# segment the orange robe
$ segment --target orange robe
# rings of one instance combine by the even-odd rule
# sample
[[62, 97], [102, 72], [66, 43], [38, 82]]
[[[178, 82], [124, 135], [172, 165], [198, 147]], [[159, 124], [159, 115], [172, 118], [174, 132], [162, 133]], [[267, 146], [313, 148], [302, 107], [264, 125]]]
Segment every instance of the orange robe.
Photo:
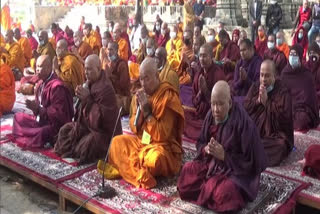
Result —
[[126, 40], [122, 38], [120, 38], [117, 43], [118, 43], [119, 48], [118, 49], [118, 53], [119, 57], [127, 61], [128, 61], [129, 57], [128, 55], [128, 51], [129, 47], [128, 44]]
[[185, 54], [187, 58], [187, 59], [182, 60], [180, 63], [178, 71], [179, 80], [180, 84], [187, 84], [191, 83], [191, 78], [189, 74], [186, 70], [189, 66], [190, 67], [191, 62], [195, 60], [195, 57], [194, 52], [192, 47], [190, 48], [189, 48], [186, 46], [185, 45], [182, 49], [181, 54], [181, 59], [183, 59], [183, 55]]
[[78, 85], [82, 85], [84, 83], [85, 79], [84, 72], [84, 68], [82, 64], [79, 60], [75, 55], [71, 53], [67, 53], [67, 55], [61, 59], [58, 60], [60, 67], [60, 73], [58, 74], [59, 78], [63, 81], [70, 91], [71, 91], [72, 95], [74, 95], [75, 90]]
[[179, 78], [176, 72], [172, 70], [168, 62], [166, 62], [165, 66], [163, 68], [160, 72], [159, 77], [161, 82], [167, 82], [173, 86], [177, 91], [178, 92], [180, 91]]
[[130, 80], [133, 81], [138, 80], [139, 76], [139, 70], [140, 64], [132, 62], [131, 63], [130, 62], [128, 66], [129, 68], [129, 72]]
[[11, 26], [11, 20], [10, 13], [10, 9], [8, 4], [6, 4], [2, 7], [0, 15], [1, 17], [1, 27], [2, 27], [1, 31], [3, 32], [9, 30]]
[[4, 54], [1, 54], [5, 56], [6, 64], [8, 64], [11, 69], [16, 68], [18, 68], [22, 74], [24, 70], [25, 60], [23, 52], [21, 49], [19, 44], [15, 42], [14, 42], [10, 44], [8, 42], [5, 47], [5, 48], [9, 53], [10, 54], [2, 53]]
[[[178, 72], [179, 67], [181, 60], [181, 53], [183, 45], [183, 44], [182, 40], [177, 37], [177, 38], [173, 40], [171, 39], [167, 42], [166, 47], [167, 55], [167, 59], [171, 67], [174, 71]], [[173, 48], [171, 44], [171, 43], [173, 42]]]
[[289, 44], [283, 43], [282, 45], [278, 46], [277, 45], [277, 49], [283, 52], [287, 59], [289, 58], [289, 55], [290, 49], [288, 45]]
[[[149, 122], [144, 121], [141, 127], [138, 131], [134, 125], [135, 116], [137, 111], [135, 98], [132, 102], [131, 109], [130, 126], [135, 136], [125, 135], [116, 136], [113, 141], [110, 147], [109, 160], [110, 164], [118, 170], [123, 179], [137, 187], [148, 189], [152, 188], [156, 186], [156, 176], [168, 176], [178, 174], [182, 163], [182, 156], [183, 152], [182, 145], [182, 134], [184, 123], [184, 114], [178, 94], [174, 88], [169, 83], [161, 83], [158, 89], [149, 99], [152, 109], [153, 118]], [[151, 135], [149, 144], [142, 144], [142, 135], [144, 131]]]
[[4, 48], [5, 48], [6, 43], [5, 40], [4, 36], [1, 34], [0, 35], [0, 46]]
[[0, 118], [4, 112], [9, 112], [12, 110], [15, 100], [15, 79], [13, 74], [9, 66], [3, 63], [1, 63], [0, 68]]
[[30, 43], [28, 39], [24, 37], [21, 37], [17, 42], [20, 46], [24, 54], [25, 62], [25, 67], [29, 66], [30, 65], [30, 61], [32, 57], [32, 51]]
[[53, 48], [52, 43], [48, 42], [48, 43], [42, 46], [38, 46], [37, 52], [41, 55], [49, 55], [50, 59], [53, 60], [53, 59], [56, 55], [55, 49]]
[[100, 55], [99, 54], [99, 52], [101, 47], [101, 43], [99, 42], [99, 38], [96, 34], [95, 31], [92, 30], [90, 33], [89, 37], [84, 37], [83, 41], [87, 42], [91, 47], [93, 50], [94, 54]]
[[187, 2], [185, 2], [183, 8], [183, 26], [186, 27], [188, 26], [189, 27], [192, 29], [194, 28], [195, 18], [195, 16], [192, 5], [191, 5]]
[[90, 45], [86, 42], [82, 41], [78, 49], [78, 53], [81, 58], [85, 61], [85, 60], [89, 55], [93, 54], [93, 51]]
[[54, 37], [50, 38], [49, 39], [49, 44], [50, 42], [54, 50], [56, 49], [56, 41]]

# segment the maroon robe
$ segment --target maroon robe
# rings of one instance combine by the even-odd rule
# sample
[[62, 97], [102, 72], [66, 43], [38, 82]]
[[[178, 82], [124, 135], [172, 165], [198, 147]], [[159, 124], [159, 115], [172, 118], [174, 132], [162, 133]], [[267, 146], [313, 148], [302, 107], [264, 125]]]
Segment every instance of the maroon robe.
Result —
[[[267, 160], [259, 135], [258, 131], [254, 123], [240, 104], [233, 102], [227, 120], [223, 123], [216, 125], [211, 111], [209, 111], [205, 119], [197, 145], [197, 156], [194, 161], [187, 162], [183, 167], [178, 180], [177, 186], [181, 199], [190, 201], [199, 205], [207, 207], [218, 212], [233, 211], [238, 210], [244, 207], [247, 201], [253, 201], [258, 194], [261, 172], [266, 168]], [[203, 150], [213, 136], [216, 141], [223, 146], [225, 153], [225, 160], [223, 161], [217, 159], [212, 156], [205, 153]]]
[[320, 108], [320, 61], [314, 62], [313, 63], [310, 59], [309, 61], [305, 63], [306, 68], [308, 68], [311, 72], [312, 75], [315, 82], [316, 91], [318, 104], [319, 110]]
[[52, 76], [38, 87], [35, 94], [36, 102], [40, 107], [39, 115], [39, 120], [38, 122], [34, 116], [23, 113], [18, 113], [14, 115], [13, 129], [12, 133], [15, 138], [18, 145], [24, 148], [41, 148], [47, 142], [54, 144], [59, 130], [64, 124], [71, 121], [73, 116], [73, 99], [68, 89], [64, 85], [62, 81], [57, 77], [55, 73], [52, 73]]
[[297, 67], [299, 68], [294, 69], [288, 64], [283, 71], [281, 75], [281, 79], [283, 83], [290, 91], [292, 98], [292, 106], [294, 125], [294, 130], [307, 130], [311, 128], [315, 128], [319, 123], [319, 109], [318, 109], [315, 85], [311, 72], [303, 66]]
[[128, 49], [128, 60], [132, 55], [131, 46], [129, 36], [126, 32], [122, 32], [120, 36], [122, 38], [126, 40], [129, 48]]
[[164, 47], [165, 49], [167, 41], [170, 39], [170, 36], [168, 31], [165, 35], [164, 37], [161, 33], [159, 37], [156, 37], [156, 42], [157, 40], [158, 47]]
[[305, 159], [305, 163], [303, 169], [303, 175], [307, 175], [318, 179], [320, 180], [320, 145], [311, 145], [307, 150], [304, 155]]
[[282, 160], [288, 156], [294, 145], [293, 125], [292, 110], [291, 95], [288, 89], [284, 87], [280, 80], [276, 80], [273, 90], [269, 92], [266, 106], [258, 102], [260, 84], [256, 83], [252, 85], [245, 99], [244, 106], [248, 113], [255, 123], [260, 134], [261, 140], [268, 158], [268, 166], [275, 166], [280, 164]]
[[282, 52], [276, 48], [275, 48], [271, 50], [269, 49], [267, 49], [264, 54], [264, 61], [265, 59], [269, 59], [271, 60], [275, 63], [277, 71], [276, 76], [276, 77], [280, 77], [281, 75], [282, 70], [284, 69], [288, 62], [286, 57], [283, 52]]
[[240, 59], [240, 50], [237, 44], [230, 40], [229, 41], [226, 46], [222, 49], [219, 55], [219, 58], [215, 60], [221, 61], [225, 58], [227, 58], [232, 61], [231, 62], [224, 63], [222, 67], [226, 77], [226, 81], [230, 83], [231, 85], [231, 83], [234, 78], [234, 72], [237, 61]]
[[[225, 80], [226, 77], [220, 67], [213, 62], [210, 68], [209, 67], [209, 72], [205, 73], [203, 69], [196, 73], [193, 81], [192, 90], [192, 100], [193, 104], [196, 109], [196, 112], [185, 109], [185, 124], [184, 135], [192, 139], [197, 140], [200, 134], [201, 129], [203, 121], [207, 113], [210, 108], [210, 97], [211, 91], [216, 82], [220, 80]], [[208, 88], [209, 94], [203, 94], [198, 83], [200, 75], [204, 75]]]
[[266, 37], [265, 40], [261, 41], [260, 41], [258, 37], [255, 42], [255, 46], [256, 52], [259, 56], [263, 58], [265, 51], [268, 49], [267, 45], [267, 41], [268, 41]]
[[[86, 102], [81, 104], [77, 110], [77, 114], [76, 121], [64, 125], [60, 130], [55, 147], [55, 152], [60, 156], [64, 158], [68, 157], [80, 159], [79, 163], [86, 163], [95, 161], [100, 158], [104, 158], [107, 151], [118, 114], [118, 109], [114, 90], [110, 81], [105, 76], [104, 72], [101, 72], [101, 76], [98, 81], [89, 86], [90, 91], [90, 95]], [[118, 121], [118, 123], [115, 135], [122, 134], [121, 121]]]
[[[303, 61], [307, 60], [306, 59], [306, 57], [308, 49], [309, 43], [307, 34], [309, 33], [303, 28], [305, 27], [301, 26], [297, 29], [297, 30], [292, 40], [292, 46], [296, 45], [294, 44], [299, 44], [303, 49]], [[303, 38], [301, 39], [298, 38], [299, 30], [302, 29], [303, 31]]]

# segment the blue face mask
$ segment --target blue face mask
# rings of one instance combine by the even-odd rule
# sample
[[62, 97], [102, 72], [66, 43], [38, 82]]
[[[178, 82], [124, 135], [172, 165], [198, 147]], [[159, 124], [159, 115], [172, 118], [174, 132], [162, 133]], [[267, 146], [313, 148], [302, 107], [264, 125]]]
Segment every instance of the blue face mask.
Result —
[[115, 55], [111, 55], [113, 56], [109, 56], [109, 60], [111, 61], [115, 61], [117, 58], [117, 56]]
[[278, 46], [283, 44], [283, 40], [281, 39], [276, 39], [276, 42]]
[[44, 40], [40, 40], [42, 41], [39, 41], [40, 46], [43, 46], [44, 44]]
[[303, 37], [303, 33], [299, 33], [298, 35], [298, 39], [300, 39], [300, 41]]
[[294, 69], [300, 66], [300, 61], [298, 56], [293, 56], [289, 55], [289, 63], [293, 69]]
[[274, 86], [275, 85], [269, 85], [271, 86], [267, 87], [266, 92], [267, 90], [267, 93], [271, 92], [273, 90]]

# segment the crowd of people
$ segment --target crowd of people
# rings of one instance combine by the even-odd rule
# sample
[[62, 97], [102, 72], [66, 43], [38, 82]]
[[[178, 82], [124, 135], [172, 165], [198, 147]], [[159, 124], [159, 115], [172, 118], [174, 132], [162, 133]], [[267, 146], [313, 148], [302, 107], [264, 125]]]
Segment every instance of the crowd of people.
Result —
[[[219, 212], [236, 211], [244, 207], [248, 201], [253, 201], [258, 194], [260, 175], [266, 168], [279, 165], [294, 149], [294, 130], [305, 131], [319, 126], [320, 88], [320, 34], [316, 35], [320, 2], [313, 7], [312, 14], [307, 1], [299, 8], [292, 46], [286, 43], [284, 33], [280, 28], [281, 7], [272, 0], [267, 13], [268, 20], [266, 28], [261, 25], [261, 1], [254, 1], [250, 8], [251, 39], [247, 38], [247, 31], [235, 28], [230, 35], [226, 30], [224, 23], [220, 23], [217, 29], [210, 28], [205, 36], [203, 32], [203, 11], [190, 0], [184, 4], [184, 20], [170, 27], [158, 14], [152, 30], [135, 18], [126, 23], [109, 21], [107, 31], [100, 33], [99, 26], [95, 28], [82, 17], [78, 31], [74, 32], [67, 26], [64, 31], [55, 22], [51, 26], [52, 38], [48, 38], [48, 32], [42, 29], [35, 40], [32, 30], [27, 30], [27, 38], [21, 36], [19, 28], [6, 31], [5, 38], [1, 37], [0, 115], [10, 112], [15, 101], [15, 80], [20, 82], [18, 92], [27, 95], [35, 95], [35, 100], [26, 99], [26, 105], [34, 114], [16, 113], [14, 117], [13, 132], [17, 144], [26, 149], [32, 148], [53, 147], [56, 154], [64, 158], [78, 159], [80, 164], [93, 162], [104, 157], [110, 145], [107, 178], [121, 177], [136, 187], [150, 189], [157, 185], [156, 177], [180, 174], [177, 187], [181, 198]], [[182, 165], [182, 135], [196, 140], [197, 155], [195, 159]], [[310, 164], [310, 158], [319, 158], [319, 146], [311, 146], [305, 156], [304, 173], [320, 178], [319, 165]], [[133, 135], [122, 135], [121, 121], [117, 122], [117, 114], [129, 115], [129, 122]], [[311, 30], [307, 31], [306, 25], [311, 19]], [[33, 68], [34, 74], [30, 71], [27, 67]], [[109, 146], [113, 133], [114, 138]]]

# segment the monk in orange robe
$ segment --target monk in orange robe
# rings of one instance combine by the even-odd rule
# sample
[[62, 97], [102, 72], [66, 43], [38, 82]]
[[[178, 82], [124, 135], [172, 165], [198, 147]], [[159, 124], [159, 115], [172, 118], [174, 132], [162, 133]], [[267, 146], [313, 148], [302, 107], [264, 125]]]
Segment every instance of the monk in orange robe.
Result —
[[183, 45], [183, 41], [179, 38], [178, 38], [177, 34], [178, 30], [177, 26], [174, 26], [170, 28], [170, 39], [166, 44], [167, 58], [168, 56], [167, 60], [168, 60], [171, 67], [174, 71], [178, 72], [179, 67], [181, 60], [181, 53]]
[[4, 48], [6, 44], [4, 36], [3, 36], [1, 32], [0, 37], [0, 46]]
[[63, 39], [58, 41], [57, 46], [56, 52], [57, 54], [57, 58], [54, 58], [53, 63], [54, 70], [58, 76], [65, 84], [70, 91], [73, 96], [74, 96], [76, 87], [83, 84], [85, 80], [84, 68], [83, 64], [79, 61], [78, 57], [68, 51], [68, 44], [66, 40]]
[[23, 53], [18, 43], [14, 42], [13, 37], [14, 34], [12, 30], [8, 30], [6, 33], [5, 38], [6, 45], [5, 48], [1, 47], [1, 58], [5, 59], [6, 64], [8, 64], [11, 69], [14, 73], [16, 80], [20, 80], [23, 75], [25, 60]]
[[208, 35], [207, 38], [207, 42], [212, 46], [213, 50], [213, 56], [217, 55], [216, 54], [216, 51], [219, 44], [220, 44], [218, 40], [216, 38], [215, 30], [213, 29], [209, 29], [207, 35]]
[[14, 36], [17, 42], [20, 46], [24, 54], [25, 62], [25, 67], [28, 67], [30, 65], [30, 61], [32, 57], [32, 52], [31, 45], [29, 41], [26, 37], [21, 37], [20, 29], [16, 28], [14, 30]]
[[285, 41], [284, 34], [284, 32], [280, 30], [276, 35], [276, 42], [277, 48], [278, 50], [283, 52], [287, 59], [288, 61], [290, 49], [288, 45]]
[[9, 66], [1, 61], [0, 64], [0, 118], [5, 112], [9, 112], [12, 110], [15, 100], [15, 79], [13, 74]]
[[101, 42], [100, 44], [99, 39], [94, 30], [92, 30], [92, 25], [90, 23], [86, 23], [83, 32], [85, 36], [84, 39], [84, 41], [90, 45], [93, 50], [94, 54], [97, 54], [98, 56], [101, 46]]
[[36, 58], [41, 55], [48, 55], [50, 58], [50, 60], [53, 60], [56, 55], [56, 53], [55, 49], [49, 41], [48, 36], [48, 35], [47, 31], [40, 31], [39, 36], [39, 45], [36, 52], [33, 52], [34, 57]]
[[119, 48], [118, 49], [118, 53], [119, 57], [127, 61], [128, 61], [129, 57], [128, 55], [128, 51], [129, 47], [127, 41], [125, 39], [121, 38], [121, 31], [120, 27], [115, 27], [113, 30], [113, 37], [114, 41], [118, 44]]
[[102, 36], [102, 48], [100, 50], [99, 58], [101, 63], [102, 69], [103, 70], [105, 71], [107, 68], [110, 61], [108, 57], [108, 50], [107, 48], [109, 43], [112, 42], [112, 37], [110, 33], [111, 32], [105, 31]]
[[[133, 100], [131, 108], [130, 126], [135, 136], [125, 135], [116, 136], [113, 141], [110, 147], [109, 162], [114, 171], [126, 181], [139, 188], [149, 189], [155, 187], [157, 183], [156, 176], [169, 176], [177, 174], [181, 168], [183, 151], [181, 143], [184, 120], [184, 115], [177, 91], [169, 84], [165, 82], [161, 84], [155, 60], [148, 58], [140, 65], [140, 78], [142, 89], [136, 92], [136, 96]], [[134, 124], [138, 105], [141, 112], [138, 123]]]
[[85, 61], [85, 60], [89, 55], [93, 54], [93, 51], [91, 47], [87, 42], [83, 41], [83, 35], [82, 31], [76, 31], [74, 34], [73, 38], [74, 40], [74, 47], [72, 48], [72, 52], [77, 55], [80, 56], [83, 61]]

